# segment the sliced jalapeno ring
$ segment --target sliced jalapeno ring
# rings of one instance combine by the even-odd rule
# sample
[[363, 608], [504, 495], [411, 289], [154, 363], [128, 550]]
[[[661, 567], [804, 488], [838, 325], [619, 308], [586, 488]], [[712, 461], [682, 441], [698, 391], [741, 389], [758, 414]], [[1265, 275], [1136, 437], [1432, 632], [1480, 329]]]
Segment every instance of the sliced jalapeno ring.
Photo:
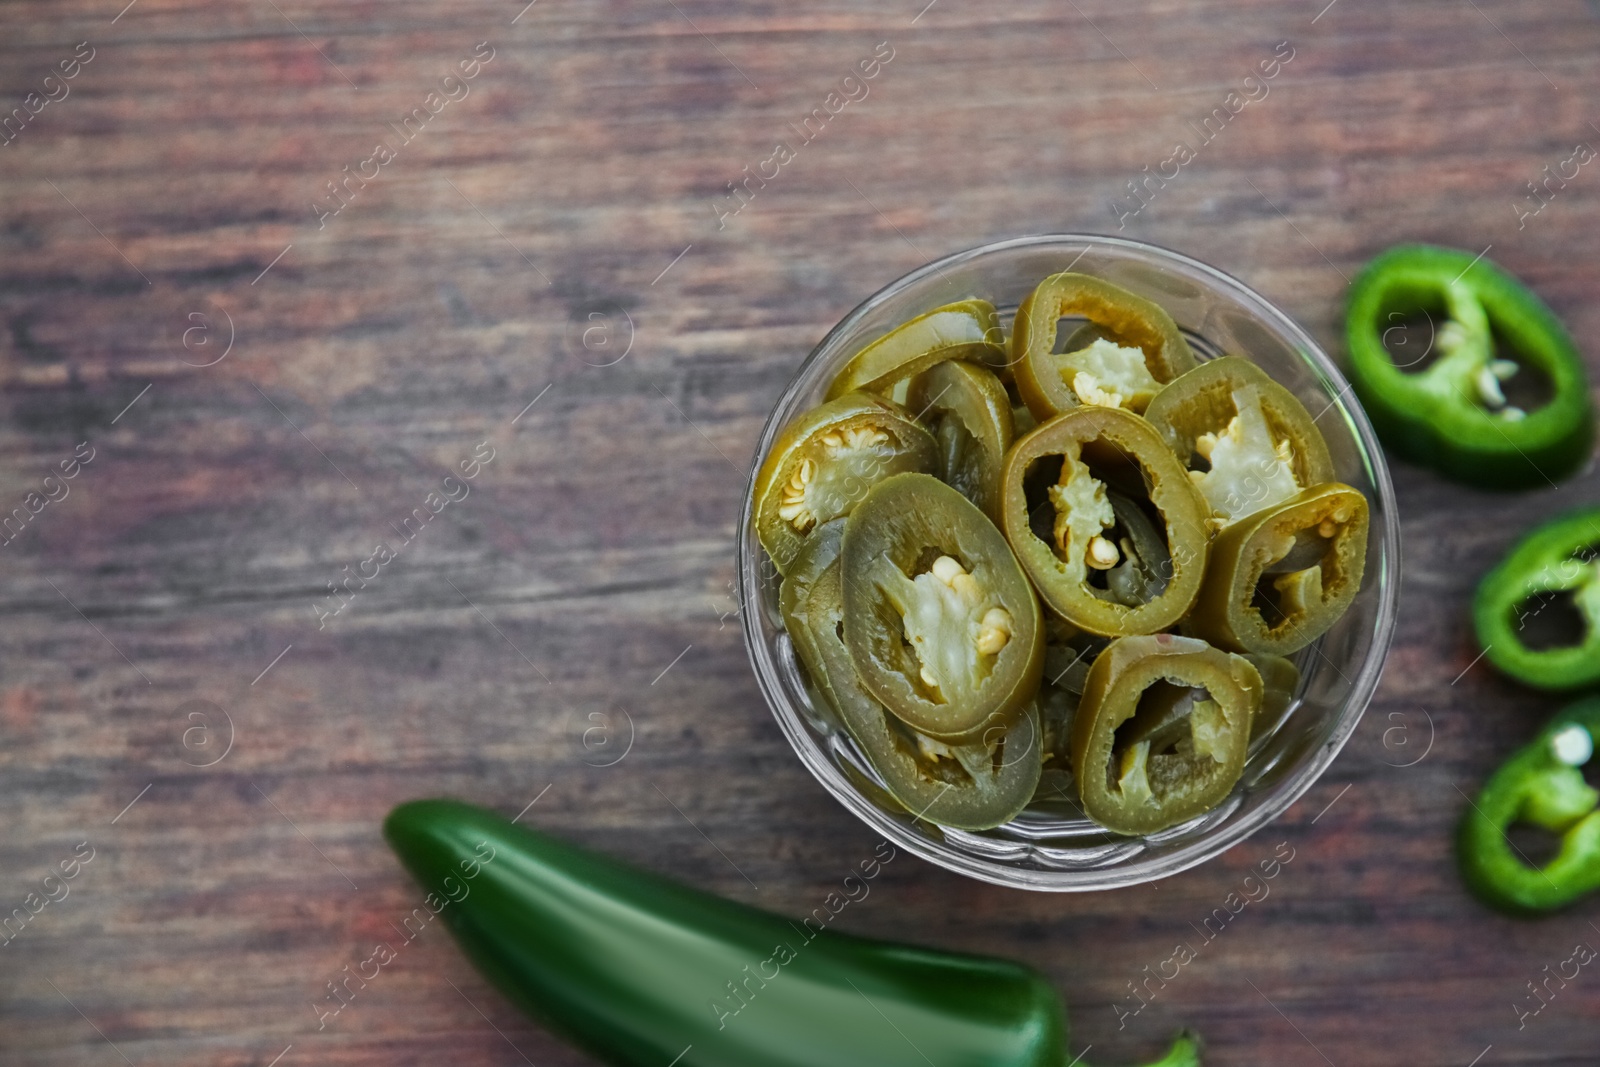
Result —
[[1478, 638], [1491, 664], [1525, 684], [1551, 690], [1575, 689], [1600, 682], [1600, 508], [1588, 507], [1562, 516], [1529, 532], [1480, 583], [1473, 608]]
[[[975, 742], [948, 745], [914, 731], [892, 714], [860, 682], [843, 635], [845, 615], [841, 565], [835, 558], [805, 590], [805, 605], [785, 618], [805, 632], [803, 639], [796, 635], [795, 647], [811, 678], [884, 783], [891, 796], [911, 814], [942, 826], [971, 830], [986, 830], [1007, 822], [1024, 808], [1037, 787], [1041, 770], [1039, 711], [1030, 703], [1012, 722], [990, 726]], [[828, 550], [814, 552], [809, 544], [801, 555], [820, 559]]]
[[851, 514], [846, 526], [842, 554], [846, 640], [861, 683], [912, 729], [940, 741], [972, 741], [994, 725], [1011, 722], [1037, 690], [1042, 669], [1043, 631], [1039, 605], [1005, 538], [987, 517], [957, 491], [927, 474], [900, 474], [877, 484]]
[[1054, 612], [1081, 629], [1107, 637], [1153, 632], [1171, 627], [1189, 610], [1198, 592], [1209, 551], [1204, 502], [1182, 466], [1148, 422], [1122, 409], [1081, 407], [1051, 419], [1017, 441], [1008, 456], [1003, 481], [1002, 521], [1007, 537], [1042, 599]]
[[932, 471], [938, 463], [938, 448], [932, 436], [901, 407], [879, 397], [856, 393], [828, 402], [800, 416], [773, 445], [755, 481], [755, 520], [758, 537], [781, 575], [787, 572], [805, 539], [820, 525], [849, 513], [877, 481], [904, 471]]
[[1245, 658], [1255, 666], [1263, 681], [1263, 693], [1261, 705], [1252, 728], [1252, 738], [1276, 724], [1293, 703], [1300, 683], [1300, 671], [1292, 661], [1285, 657], [1269, 655], [1245, 654]]
[[802, 544], [787, 573], [783, 576], [779, 592], [779, 607], [786, 631], [795, 647], [797, 657], [806, 668], [814, 686], [823, 691], [814, 703], [815, 709], [825, 720], [838, 725], [837, 707], [841, 700], [831, 690], [831, 680], [827, 673], [812, 667], [822, 659], [809, 617], [812, 592], [819, 578], [837, 560], [841, 550], [846, 519], [840, 518], [821, 525]]
[[[1589, 459], [1594, 435], [1594, 414], [1582, 358], [1561, 321], [1530, 289], [1480, 254], [1424, 245], [1406, 245], [1389, 249], [1366, 266], [1351, 287], [1346, 326], [1351, 381], [1380, 438], [1395, 452], [1466, 483], [1495, 488], [1526, 488], [1571, 475]], [[1406, 340], [1406, 349], [1417, 354], [1392, 355], [1385, 338], [1403, 339], [1411, 319], [1424, 319], [1428, 337]]]
[[941, 462], [939, 471], [941, 479], [958, 490], [993, 519], [998, 518], [1000, 479], [1005, 455], [1013, 440], [1012, 410], [1004, 388], [992, 371], [964, 361], [945, 361], [913, 378], [905, 406], [931, 431], [939, 446]]
[[[1486, 903], [1513, 913], [1539, 914], [1565, 907], [1600, 889], [1600, 794], [1587, 783], [1582, 768], [1592, 760], [1595, 740], [1600, 737], [1600, 699], [1590, 698], [1572, 705], [1555, 716], [1531, 743], [1514, 753], [1488, 780], [1478, 796], [1463, 813], [1457, 836], [1457, 856], [1466, 884]], [[1558, 836], [1559, 844], [1552, 858], [1538, 867], [1507, 836], [1508, 829], [1522, 822]]]
[[1262, 681], [1255, 667], [1241, 656], [1227, 654], [1199, 640], [1160, 634], [1115, 640], [1095, 661], [1075, 720], [1072, 741], [1072, 768], [1086, 814], [1109, 829], [1126, 834], [1147, 834], [1181, 823], [1218, 805], [1242, 776], [1251, 725], [1261, 703]]
[[827, 399], [831, 400], [854, 391], [886, 394], [895, 386], [936, 364], [950, 360], [967, 360], [1001, 368], [1006, 362], [1004, 337], [995, 308], [986, 300], [970, 299], [940, 307], [899, 326], [862, 349], [842, 369], [829, 388]]
[[1262, 511], [1223, 530], [1211, 547], [1211, 562], [1195, 606], [1183, 629], [1225, 650], [1282, 656], [1301, 649], [1328, 630], [1346, 611], [1360, 586], [1364, 570], [1368, 528], [1368, 504], [1361, 492], [1340, 483], [1328, 483], [1306, 489], [1284, 503]]
[[1190, 476], [1211, 507], [1211, 527], [1218, 530], [1252, 513], [1287, 500], [1305, 487], [1331, 481], [1335, 472], [1325, 440], [1299, 399], [1255, 365], [1242, 357], [1226, 356], [1202, 364], [1161, 389], [1144, 414], [1190, 471]]
[[[1063, 273], [1046, 278], [1022, 303], [1017, 312], [1011, 342], [1013, 371], [1020, 396], [1039, 421], [1083, 405], [1118, 407], [1141, 413], [1160, 388], [1194, 366], [1194, 356], [1171, 316], [1156, 304], [1113, 284], [1085, 274]], [[1055, 352], [1060, 320], [1076, 316], [1086, 318], [1093, 329], [1078, 328], [1070, 337], [1066, 352]]]

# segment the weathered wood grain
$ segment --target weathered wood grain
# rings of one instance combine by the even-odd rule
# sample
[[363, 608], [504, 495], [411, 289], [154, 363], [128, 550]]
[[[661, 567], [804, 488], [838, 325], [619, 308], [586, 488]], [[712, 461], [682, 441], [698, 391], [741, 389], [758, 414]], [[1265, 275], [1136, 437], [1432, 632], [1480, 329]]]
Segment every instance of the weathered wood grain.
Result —
[[[267, 2], [23, 2], [0, 5], [0, 104], [16, 108], [82, 40], [95, 56], [0, 154], [0, 509], [16, 506], [82, 441], [96, 456], [0, 555], [0, 912], [17, 905], [82, 840], [96, 857], [0, 954], [0, 1059], [13, 1064], [385, 1064], [585, 1063], [488, 991], [437, 930], [427, 930], [322, 1030], [313, 1006], [416, 902], [377, 833], [388, 807], [418, 794], [458, 793], [529, 820], [725, 895], [796, 913], [813, 908], [874, 839], [807, 776], [770, 720], [747, 669], [731, 587], [734, 526], [758, 428], [796, 363], [836, 319], [879, 286], [933, 257], [1006, 235], [1117, 228], [1110, 204], [1287, 40], [1295, 57], [1121, 232], [1191, 253], [1252, 283], [1336, 348], [1345, 281], [1373, 252], [1406, 237], [1490, 250], [1560, 311], [1600, 373], [1599, 173], [1587, 168], [1520, 230], [1514, 205], [1541, 171], [1595, 138], [1597, 8], [1583, 4], [1309, 2], [812, 4], [550, 0], [460, 4]], [[1398, 638], [1378, 700], [1330, 774], [1277, 825], [1208, 866], [1141, 890], [1064, 898], [1005, 891], [897, 859], [840, 927], [1028, 959], [1059, 983], [1092, 1062], [1137, 1062], [1183, 1023], [1202, 1030], [1214, 1064], [1592, 1064], [1600, 981], [1586, 972], [1519, 1032], [1513, 1003], [1578, 941], [1600, 944], [1594, 904], [1540, 923], [1495, 918], [1463, 895], [1449, 837], [1464, 795], [1555, 706], [1476, 665], [1465, 612], [1474, 581], [1527, 524], [1600, 491], [1595, 473], [1512, 497], [1468, 492], [1401, 464], [1406, 583]], [[723, 229], [714, 205], [883, 41], [894, 59]], [[495, 459], [321, 630], [315, 605], [485, 440]], [[483, 41], [494, 58], [323, 227], [312, 207]], [[1213, 942], [1195, 929], [1281, 841], [1295, 858]], [[1135, 1017], [1114, 1007], [1182, 941], [1199, 954]], [[584, 748], [584, 730], [604, 721], [617, 748]]]

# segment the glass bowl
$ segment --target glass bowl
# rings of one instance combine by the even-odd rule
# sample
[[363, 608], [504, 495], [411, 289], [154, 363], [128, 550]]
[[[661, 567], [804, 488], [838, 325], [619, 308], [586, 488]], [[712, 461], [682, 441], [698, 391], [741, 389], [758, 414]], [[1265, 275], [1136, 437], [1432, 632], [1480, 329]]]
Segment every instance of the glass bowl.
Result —
[[1234, 278], [1193, 259], [1141, 242], [1094, 235], [1043, 235], [1013, 239], [961, 252], [918, 269], [877, 292], [845, 317], [808, 356], [773, 409], [759, 440], [752, 481], [780, 432], [792, 419], [821, 402], [830, 379], [859, 348], [905, 321], [947, 303], [973, 296], [992, 301], [1008, 326], [1018, 304], [1045, 277], [1068, 269], [1106, 279], [1156, 302], [1171, 314], [1202, 361], [1225, 353], [1246, 355], [1301, 399], [1327, 440], [1338, 479], [1364, 492], [1370, 504], [1370, 531], [1364, 584], [1339, 624], [1294, 658], [1302, 676], [1295, 700], [1279, 720], [1253, 739], [1243, 778], [1224, 803], [1187, 823], [1138, 838], [1112, 833], [1061, 805], [1035, 804], [1000, 828], [980, 833], [946, 829], [914, 818], [894, 803], [851, 738], [816, 712], [778, 609], [778, 580], [754, 532], [752, 491], [746, 492], [737, 550], [744, 637], [759, 685], [782, 730], [807, 768], [838, 801], [894, 844], [952, 871], [997, 884], [1041, 891], [1084, 891], [1130, 886], [1163, 878], [1215, 857], [1272, 821], [1316, 782], [1354, 731], [1378, 683], [1396, 621], [1400, 533], [1393, 487], [1378, 440], [1345, 379], [1317, 343], [1286, 314]]

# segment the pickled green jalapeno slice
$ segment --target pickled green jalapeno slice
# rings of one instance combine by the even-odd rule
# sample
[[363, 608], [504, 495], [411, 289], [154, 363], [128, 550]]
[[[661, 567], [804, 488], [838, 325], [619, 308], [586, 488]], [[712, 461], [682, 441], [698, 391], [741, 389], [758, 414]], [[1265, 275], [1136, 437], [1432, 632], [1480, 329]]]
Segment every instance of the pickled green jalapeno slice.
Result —
[[816, 709], [823, 718], [836, 724], [838, 699], [831, 691], [829, 676], [811, 666], [820, 661], [821, 655], [809, 616], [812, 590], [826, 569], [838, 559], [846, 520], [839, 518], [819, 526], [801, 546], [787, 574], [783, 575], [779, 591], [779, 608], [786, 632], [795, 646], [797, 657], [806, 668], [814, 686], [824, 691]]
[[849, 513], [875, 482], [904, 471], [932, 471], [938, 464], [938, 446], [930, 434], [901, 406], [869, 394], [853, 393], [824, 404], [800, 416], [775, 442], [755, 480], [755, 522], [758, 536], [780, 574], [786, 573], [802, 545], [818, 526]]
[[1255, 666], [1263, 681], [1263, 692], [1261, 705], [1253, 725], [1252, 736], [1275, 725], [1293, 703], [1299, 686], [1301, 676], [1298, 668], [1290, 659], [1280, 656], [1252, 654], [1245, 654], [1245, 658]]
[[[1008, 821], [1024, 808], [1035, 791], [1041, 772], [1040, 724], [1038, 710], [1030, 703], [1009, 723], [991, 725], [973, 742], [946, 744], [914, 731], [885, 708], [861, 683], [843, 636], [845, 614], [841, 564], [834, 558], [806, 588], [804, 609], [785, 616], [792, 633], [803, 630], [805, 637], [796, 636], [795, 647], [809, 675], [893, 797], [908, 813], [939, 825], [968, 830], [991, 829]], [[817, 550], [809, 544], [802, 554], [820, 562], [832, 540]], [[800, 600], [798, 591], [785, 601]], [[785, 591], [793, 579], [785, 578]]]
[[1306, 487], [1331, 481], [1335, 473], [1325, 440], [1299, 399], [1255, 365], [1242, 357], [1226, 356], [1202, 364], [1161, 389], [1144, 414], [1190, 471], [1190, 476], [1210, 506], [1210, 526], [1218, 530], [1252, 513], [1288, 500]]
[[1072, 729], [1072, 770], [1086, 814], [1106, 828], [1125, 834], [1147, 834], [1184, 822], [1216, 806], [1229, 794], [1243, 773], [1251, 726], [1261, 704], [1263, 683], [1255, 667], [1241, 656], [1225, 653], [1197, 639], [1161, 634], [1114, 640], [1092, 665]]
[[1042, 670], [1043, 630], [1039, 605], [1006, 540], [988, 518], [959, 492], [927, 474], [899, 474], [876, 484], [850, 515], [843, 538], [842, 569], [845, 638], [862, 685], [912, 729], [940, 741], [971, 741], [1020, 714], [1037, 689]]
[[1004, 387], [991, 370], [962, 361], [945, 361], [913, 378], [905, 406], [931, 431], [940, 448], [940, 478], [963, 494], [993, 519], [998, 517], [1001, 470], [1013, 437], [1012, 409]]
[[1360, 587], [1364, 571], [1369, 518], [1366, 497], [1349, 486], [1331, 482], [1305, 490], [1283, 503], [1259, 512], [1223, 530], [1211, 547], [1211, 561], [1193, 611], [1184, 622], [1184, 631], [1227, 650], [1281, 656], [1301, 649], [1323, 634], [1343, 616]]
[[865, 347], [845, 365], [830, 386], [827, 397], [830, 401], [855, 390], [887, 395], [896, 386], [932, 366], [948, 360], [968, 360], [999, 368], [1006, 364], [1004, 337], [995, 308], [987, 300], [969, 299], [935, 309], [900, 326]]
[[[1022, 303], [1016, 315], [1011, 342], [1012, 369], [1020, 396], [1039, 421], [1083, 405], [1117, 407], [1140, 413], [1162, 386], [1195, 366], [1192, 352], [1171, 316], [1158, 305], [1116, 285], [1088, 275], [1063, 272], [1045, 279]], [[1061, 319], [1076, 316], [1088, 319], [1088, 327], [1079, 327], [1068, 339], [1065, 353], [1054, 351]]]
[[1146, 420], [1120, 409], [1084, 406], [1051, 419], [1017, 441], [1008, 456], [1003, 481], [1002, 523], [1007, 537], [1042, 599], [1055, 613], [1081, 629], [1106, 637], [1148, 633], [1171, 627], [1189, 610], [1199, 590], [1209, 548], [1203, 500], [1177, 459]]

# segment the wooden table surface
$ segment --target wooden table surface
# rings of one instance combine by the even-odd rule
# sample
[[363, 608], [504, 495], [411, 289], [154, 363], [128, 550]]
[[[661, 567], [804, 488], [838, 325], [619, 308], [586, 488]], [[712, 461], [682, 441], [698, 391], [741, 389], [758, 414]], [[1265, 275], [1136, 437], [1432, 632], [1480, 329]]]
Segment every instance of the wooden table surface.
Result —
[[[1600, 138], [1600, 7], [1574, 0], [1079, 2], [582, 0], [361, 3], [296, 0], [15, 0], [0, 7], [0, 316], [0, 512], [24, 508], [0, 555], [0, 912], [24, 905], [61, 861], [93, 856], [0, 951], [0, 1060], [7, 1064], [581, 1064], [589, 1061], [513, 1011], [470, 970], [441, 929], [417, 937], [335, 1017], [326, 984], [371, 955], [419, 896], [378, 836], [389, 807], [419, 794], [458, 794], [564, 835], [724, 895], [798, 915], [815, 907], [877, 839], [811, 780], [757, 694], [737, 626], [732, 540], [756, 434], [789, 374], [831, 324], [874, 289], [934, 257], [1002, 237], [1046, 231], [1117, 231], [1183, 250], [1251, 283], [1336, 351], [1346, 281], [1370, 255], [1403, 238], [1488, 250], [1553, 304], [1600, 373], [1600, 171], [1586, 166], [1534, 215], [1527, 185]], [[1397, 463], [1406, 559], [1399, 631], [1377, 700], [1329, 774], [1276, 824], [1214, 862], [1150, 887], [1088, 895], [1037, 895], [976, 884], [908, 856], [893, 862], [839, 928], [1027, 959], [1058, 983], [1092, 1063], [1140, 1063], [1184, 1023], [1204, 1033], [1213, 1066], [1594, 1064], [1600, 976], [1586, 969], [1534, 1017], [1526, 985], [1600, 938], [1600, 902], [1536, 923], [1495, 917], [1463, 894], [1449, 844], [1464, 796], [1558, 704], [1497, 678], [1477, 657], [1465, 614], [1474, 582], [1527, 524], [1600, 493], [1595, 472], [1518, 495], [1480, 495]], [[1135, 1017], [1130, 990], [1273, 854], [1294, 856], [1248, 907]], [[1180, 139], [1198, 150], [1135, 214], [1126, 183], [1160, 168]], [[736, 215], [728, 184], [758, 172], [780, 141], [799, 148]], [[1206, 144], [1194, 128], [1244, 92], [1256, 95]], [[794, 129], [834, 94], [843, 107], [808, 144]], [[871, 81], [843, 81], [878, 53]]]

